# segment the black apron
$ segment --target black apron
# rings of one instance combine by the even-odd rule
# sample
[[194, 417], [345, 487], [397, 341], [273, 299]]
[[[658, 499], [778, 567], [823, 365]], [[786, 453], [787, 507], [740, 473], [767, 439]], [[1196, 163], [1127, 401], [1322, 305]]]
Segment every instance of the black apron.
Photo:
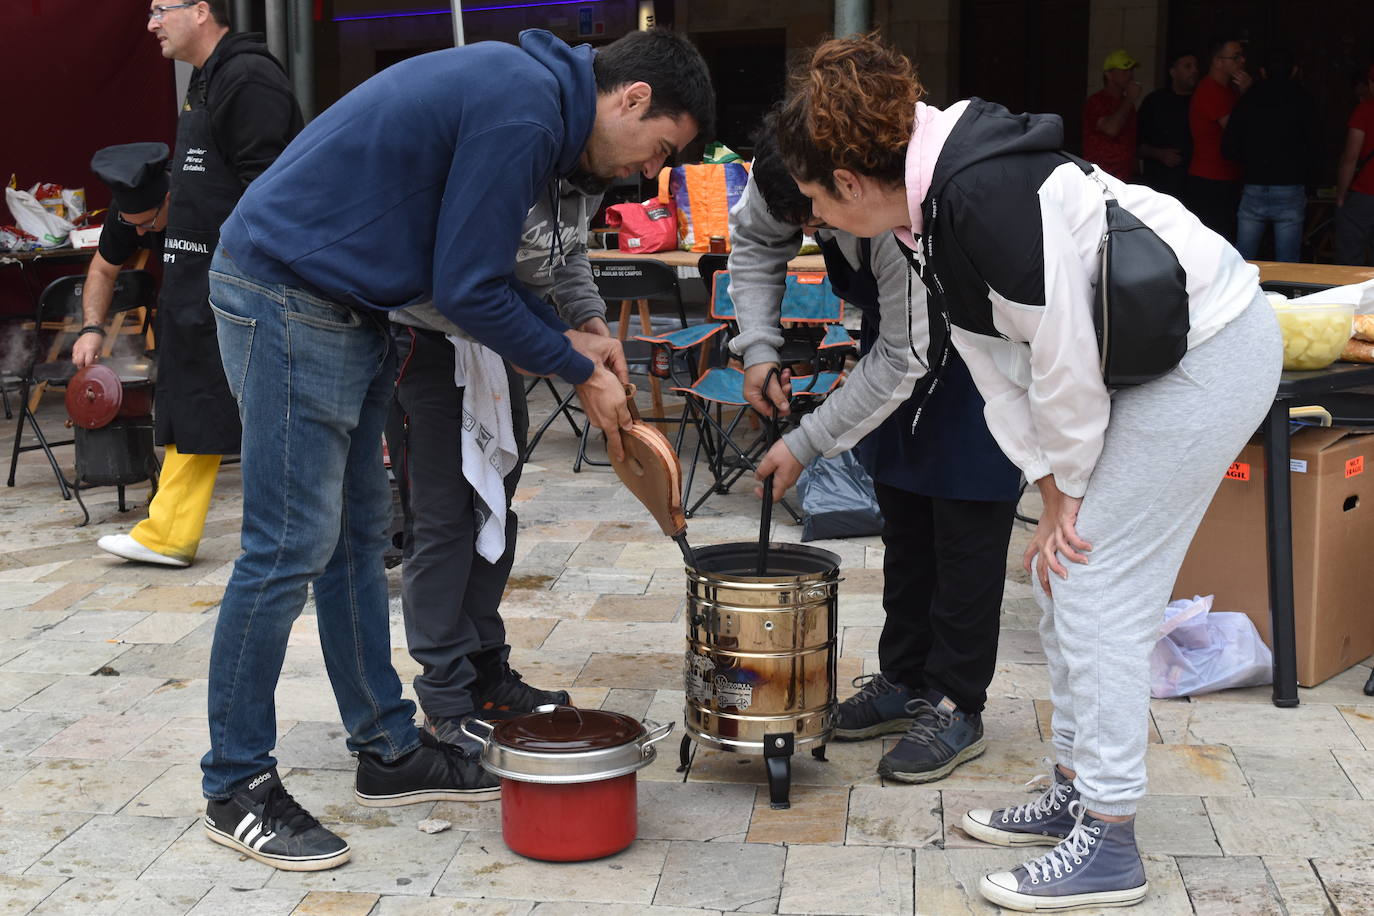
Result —
[[233, 210], [243, 191], [242, 183], [220, 155], [212, 133], [203, 73], [194, 74], [179, 121], [171, 178], [172, 191], [164, 243], [164, 267], [156, 331], [158, 374], [154, 405], [156, 442], [160, 445], [174, 444], [184, 454], [236, 454], [240, 449], [241, 430], [238, 409], [228, 387], [222, 365], [213, 316], [208, 303], [208, 271], [221, 226]]
[[[926, 399], [931, 381], [930, 373], [917, 382], [910, 396], [855, 447], [854, 454], [876, 482], [932, 498], [986, 501], [1012, 501], [1019, 495], [1020, 473], [1001, 451], [988, 430], [983, 415], [984, 403], [967, 369], [952, 345], [935, 391]], [[860, 355], [866, 355], [880, 336], [880, 287], [872, 268], [870, 239], [859, 239], [860, 267], [853, 268], [833, 237], [819, 241], [832, 289], [842, 300], [861, 310]], [[932, 328], [943, 338], [943, 326], [932, 320]], [[924, 400], [924, 409], [913, 431], [913, 421]], [[938, 354], [939, 345], [929, 349]]]

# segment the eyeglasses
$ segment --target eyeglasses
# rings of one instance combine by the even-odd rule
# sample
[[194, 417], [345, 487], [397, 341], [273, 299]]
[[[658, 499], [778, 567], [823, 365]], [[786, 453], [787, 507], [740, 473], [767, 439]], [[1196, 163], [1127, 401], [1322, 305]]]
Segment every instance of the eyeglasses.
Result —
[[166, 12], [173, 10], [193, 7], [198, 5], [201, 0], [196, 0], [196, 2], [186, 2], [175, 4], [153, 6], [148, 15], [148, 20], [162, 21]]
[[118, 214], [116, 218], [118, 222], [124, 225], [137, 230], [151, 231], [159, 218], [163, 208], [166, 204], [165, 196], [162, 202], [149, 220], [142, 222], [135, 223], [125, 219], [122, 212]]

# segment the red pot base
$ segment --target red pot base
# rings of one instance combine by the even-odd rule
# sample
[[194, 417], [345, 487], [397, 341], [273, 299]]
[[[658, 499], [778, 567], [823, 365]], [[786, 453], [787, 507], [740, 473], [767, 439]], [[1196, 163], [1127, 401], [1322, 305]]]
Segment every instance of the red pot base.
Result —
[[503, 837], [510, 850], [527, 857], [547, 861], [581, 861], [605, 857], [623, 850], [634, 841], [637, 830], [637, 805], [636, 774], [632, 772], [618, 777], [583, 783], [560, 785], [532, 783], [502, 778], [501, 796]]

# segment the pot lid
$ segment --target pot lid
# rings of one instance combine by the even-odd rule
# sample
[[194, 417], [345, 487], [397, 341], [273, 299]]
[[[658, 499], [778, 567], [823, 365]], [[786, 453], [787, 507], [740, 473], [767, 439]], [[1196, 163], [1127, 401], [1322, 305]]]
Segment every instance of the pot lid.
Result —
[[492, 738], [494, 743], [515, 750], [546, 753], [569, 753], [591, 751], [623, 746], [634, 742], [644, 734], [644, 727], [640, 722], [628, 716], [603, 710], [581, 709], [570, 706], [558, 706], [548, 710], [533, 712], [496, 724]]
[[117, 415], [122, 402], [123, 389], [117, 374], [108, 367], [97, 363], [88, 366], [76, 372], [67, 384], [65, 401], [68, 413], [75, 424], [86, 429], [96, 429], [109, 424]]

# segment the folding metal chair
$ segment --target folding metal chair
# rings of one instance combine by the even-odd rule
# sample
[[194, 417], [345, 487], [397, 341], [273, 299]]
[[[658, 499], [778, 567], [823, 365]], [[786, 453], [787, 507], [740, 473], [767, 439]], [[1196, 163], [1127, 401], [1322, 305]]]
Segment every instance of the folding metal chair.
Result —
[[[692, 461], [684, 480], [684, 505], [690, 518], [713, 492], [726, 492], [745, 472], [755, 468], [766, 446], [766, 436], [761, 432], [743, 445], [739, 440], [739, 422], [749, 414], [743, 392], [744, 372], [728, 365], [710, 366], [685, 385], [676, 377], [677, 360], [673, 360], [675, 390], [687, 396], [699, 433]], [[811, 409], [842, 380], [841, 366], [844, 353], [854, 346], [842, 325], [843, 303], [834, 295], [823, 272], [796, 272], [789, 274], [780, 316], [785, 324], [780, 358], [784, 365], [809, 364], [810, 372], [795, 372], [792, 380], [794, 416]], [[656, 345], [678, 351], [700, 346], [715, 336], [723, 326], [735, 326], [737, 316], [729, 292], [729, 271], [714, 272], [710, 316], [717, 324], [676, 332], [653, 341]], [[692, 502], [691, 493], [697, 466], [705, 458], [713, 480], [705, 493]], [[801, 517], [784, 501], [784, 509], [799, 523]], [[726, 407], [735, 407], [734, 416], [728, 420], [724, 416]]]
[[[53, 453], [54, 448], [74, 443], [74, 439], [50, 441], [38, 423], [30, 398], [31, 390], [40, 384], [62, 389], [77, 369], [69, 359], [58, 359], [73, 323], [79, 325], [82, 314], [82, 294], [85, 278], [81, 274], [58, 278], [48, 285], [41, 294], [37, 313], [32, 324], [32, 334], [27, 343], [29, 360], [20, 379], [20, 390], [13, 450], [7, 485], [15, 486], [18, 456], [24, 452], [42, 450], [50, 463], [64, 500], [72, 499], [72, 491]], [[118, 274], [108, 314], [117, 328], [127, 311], [152, 305], [157, 284], [152, 275], [144, 270], [126, 270]], [[57, 334], [48, 347], [46, 359], [39, 361], [44, 330], [52, 330]], [[26, 421], [32, 428], [36, 444], [23, 445], [23, 434]]]

